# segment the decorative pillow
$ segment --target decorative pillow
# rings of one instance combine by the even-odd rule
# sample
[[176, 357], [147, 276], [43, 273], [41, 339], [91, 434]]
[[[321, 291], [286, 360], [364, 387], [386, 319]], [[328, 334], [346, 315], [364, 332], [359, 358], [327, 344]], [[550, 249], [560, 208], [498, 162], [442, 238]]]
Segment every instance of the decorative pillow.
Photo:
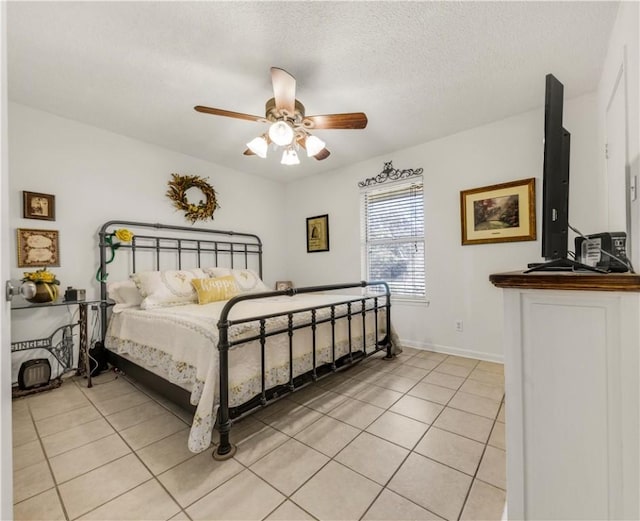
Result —
[[124, 280], [126, 281], [112, 282], [107, 283], [107, 289], [109, 297], [121, 308], [126, 307], [135, 307], [140, 306], [143, 298], [133, 280]]
[[113, 300], [117, 304], [123, 303], [123, 299], [120, 296], [118, 291], [121, 286], [127, 283], [132, 283], [135, 288], [135, 283], [129, 280], [126, 281], [110, 282], [107, 283], [107, 289], [108, 297]]
[[199, 304], [204, 304], [224, 300], [228, 300], [239, 293], [235, 278], [231, 275], [214, 278], [193, 279], [191, 282], [196, 290]]
[[250, 269], [237, 269], [213, 267], [211, 268], [205, 268], [204, 271], [211, 277], [222, 277], [232, 275], [234, 278], [238, 287], [239, 293], [252, 293], [272, 291], [269, 287], [265, 285], [256, 272]]
[[197, 302], [197, 295], [191, 281], [196, 278], [202, 278], [206, 277], [205, 273], [198, 268], [187, 270], [172, 270], [143, 272], [132, 275], [132, 279], [135, 283], [143, 298], [142, 302], [139, 306], [143, 309], [152, 309], [156, 308], [189, 304]]

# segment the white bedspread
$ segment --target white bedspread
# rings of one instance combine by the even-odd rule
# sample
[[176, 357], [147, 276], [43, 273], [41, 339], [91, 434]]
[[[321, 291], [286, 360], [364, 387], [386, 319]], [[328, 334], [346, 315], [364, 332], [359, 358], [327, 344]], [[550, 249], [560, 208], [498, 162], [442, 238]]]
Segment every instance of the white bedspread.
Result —
[[[126, 309], [112, 315], [107, 332], [106, 347], [120, 354], [125, 354], [145, 367], [166, 374], [170, 382], [191, 390], [191, 403], [197, 406], [189, 439], [189, 449], [194, 452], [201, 452], [210, 446], [219, 400], [218, 332], [217, 325], [219, 315], [226, 301], [202, 305], [189, 305], [147, 310], [136, 308]], [[236, 346], [229, 351], [229, 376], [230, 406], [240, 405], [261, 392], [261, 366], [260, 345], [258, 340]], [[228, 319], [235, 320], [341, 302], [362, 297], [331, 294], [304, 294], [291, 297], [285, 296], [240, 302], [232, 310]], [[268, 338], [266, 353], [266, 388], [289, 382], [289, 336], [285, 333]], [[309, 327], [294, 332], [294, 376], [312, 370], [312, 333]], [[325, 323], [317, 327], [317, 365], [331, 361], [331, 324]], [[336, 358], [348, 353], [348, 324], [346, 318], [336, 321]], [[229, 341], [248, 337], [258, 333], [259, 323], [254, 321], [247, 324], [230, 327]], [[353, 351], [362, 349], [362, 320], [359, 314], [352, 317], [351, 324]], [[366, 321], [367, 349], [372, 350], [375, 342], [374, 313], [368, 311]], [[286, 327], [288, 320], [286, 316], [266, 320], [266, 332]], [[378, 311], [379, 340], [386, 334], [385, 311]], [[294, 314], [294, 324], [310, 320], [310, 312]], [[317, 319], [330, 317], [330, 307], [317, 313]], [[352, 313], [361, 312], [361, 301], [352, 302]], [[345, 314], [346, 304], [336, 305], [336, 315]], [[367, 310], [373, 306], [373, 300], [367, 300]], [[379, 303], [384, 303], [386, 297], [378, 297]]]

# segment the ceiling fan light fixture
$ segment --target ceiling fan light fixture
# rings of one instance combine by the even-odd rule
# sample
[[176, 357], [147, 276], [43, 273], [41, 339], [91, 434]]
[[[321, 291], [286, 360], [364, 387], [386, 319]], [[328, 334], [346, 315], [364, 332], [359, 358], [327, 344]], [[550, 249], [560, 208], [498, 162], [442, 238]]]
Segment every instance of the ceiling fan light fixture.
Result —
[[294, 131], [292, 127], [284, 121], [277, 121], [270, 126], [268, 133], [271, 140], [275, 143], [280, 146], [285, 146], [291, 144], [294, 137]]
[[299, 165], [300, 161], [296, 152], [293, 147], [289, 147], [284, 150], [282, 155], [281, 164], [290, 166], [293, 165]]
[[262, 136], [260, 136], [255, 138], [245, 145], [253, 152], [253, 153], [262, 158], [266, 158], [267, 156], [268, 145], [267, 140]]
[[273, 150], [286, 149], [281, 162], [285, 164], [299, 164], [298, 147], [306, 148], [308, 156], [320, 161], [325, 160], [331, 155], [324, 142], [318, 138], [311, 136], [310, 132], [314, 130], [341, 129], [365, 129], [369, 120], [364, 112], [341, 113], [310, 116], [306, 114], [304, 105], [296, 97], [296, 79], [284, 69], [271, 66], [271, 80], [274, 96], [266, 102], [264, 117], [260, 116], [198, 105], [194, 107], [197, 112], [255, 122], [269, 124], [267, 131], [247, 144], [244, 155], [265, 158], [268, 154], [269, 144]]
[[312, 135], [310, 135], [306, 138], [305, 145], [308, 157], [312, 157], [319, 153], [319, 152], [325, 148], [326, 143], [317, 137]]

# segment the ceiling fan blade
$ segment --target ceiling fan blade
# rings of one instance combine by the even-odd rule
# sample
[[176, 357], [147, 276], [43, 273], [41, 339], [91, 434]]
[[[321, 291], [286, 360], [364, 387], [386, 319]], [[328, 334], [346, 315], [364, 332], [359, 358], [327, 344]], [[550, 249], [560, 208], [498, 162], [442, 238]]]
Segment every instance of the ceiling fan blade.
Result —
[[272, 67], [271, 73], [276, 109], [280, 110], [283, 109], [293, 116], [295, 109], [295, 103], [296, 81], [294, 77], [283, 69]]
[[255, 153], [249, 149], [248, 148], [242, 153], [247, 156], [254, 155], [255, 155]]
[[323, 148], [321, 151], [314, 156], [316, 160], [323, 160], [327, 158], [330, 154], [329, 150], [327, 148]]
[[368, 121], [366, 115], [360, 111], [356, 113], [333, 114], [325, 115], [307, 116], [303, 119], [305, 123], [308, 119], [311, 123], [307, 128], [322, 129], [364, 129], [367, 125]]
[[228, 117], [252, 121], [262, 121], [265, 119], [260, 116], [256, 116], [248, 114], [235, 112], [226, 110], [202, 106], [195, 106], [194, 109], [199, 112], [204, 113], [215, 115]]

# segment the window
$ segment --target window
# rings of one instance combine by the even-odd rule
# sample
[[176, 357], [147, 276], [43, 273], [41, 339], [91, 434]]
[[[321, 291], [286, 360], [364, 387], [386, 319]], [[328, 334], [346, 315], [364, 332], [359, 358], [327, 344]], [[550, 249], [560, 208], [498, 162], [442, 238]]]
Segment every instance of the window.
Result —
[[368, 280], [383, 280], [389, 283], [392, 294], [396, 297], [420, 300], [426, 297], [425, 278], [424, 203], [422, 179], [415, 179], [410, 182], [403, 182], [364, 191], [361, 200], [361, 225], [363, 276]]

